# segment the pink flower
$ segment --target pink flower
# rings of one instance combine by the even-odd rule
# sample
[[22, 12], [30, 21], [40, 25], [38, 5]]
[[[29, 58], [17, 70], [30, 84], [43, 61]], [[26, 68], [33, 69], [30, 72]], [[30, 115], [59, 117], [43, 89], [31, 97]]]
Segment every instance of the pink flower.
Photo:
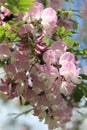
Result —
[[51, 37], [55, 30], [57, 25], [56, 26], [57, 20], [57, 16], [56, 11], [51, 8], [51, 7], [44, 9], [43, 10], [43, 5], [41, 3], [35, 2], [36, 6], [33, 7], [29, 9], [29, 12], [24, 13], [24, 15], [23, 20], [27, 22], [28, 23], [38, 21], [38, 20], [42, 22], [41, 23], [43, 27], [43, 34], [48, 37]]
[[41, 65], [37, 64], [36, 66], [38, 70], [39, 70], [43, 73], [54, 75], [56, 76], [54, 77], [58, 77], [59, 76], [59, 72], [58, 71], [54, 66], [50, 65]]
[[55, 52], [56, 51], [50, 50], [46, 51], [43, 55], [43, 59], [46, 63], [47, 64], [51, 65], [49, 64], [55, 64], [57, 61], [57, 56]]
[[44, 32], [45, 34], [49, 34], [50, 37], [55, 30], [56, 29], [57, 17], [55, 10], [54, 10], [50, 7], [45, 9], [44, 9], [42, 13], [41, 18], [42, 19], [41, 23], [43, 26]]
[[22, 37], [30, 32], [33, 33], [34, 29], [33, 25], [31, 24], [24, 24], [20, 29], [19, 27], [18, 33], [19, 37], [24, 38]]
[[56, 67], [55, 67], [51, 65], [41, 65], [37, 64], [36, 66], [39, 71], [40, 71], [42, 76], [43, 76], [43, 78], [49, 81], [49, 85], [53, 83], [54, 83], [55, 80], [58, 76], [59, 78], [59, 73]]
[[44, 36], [42, 34], [41, 36], [37, 38], [34, 42], [37, 44], [40, 44], [42, 41]]
[[25, 53], [19, 52], [14, 52], [12, 55], [12, 61], [15, 67], [17, 72], [23, 71], [21, 72], [28, 71], [29, 67], [29, 65], [30, 65], [28, 60], [27, 59], [26, 55], [23, 54]]
[[60, 65], [61, 63], [61, 65], [65, 63], [66, 62], [71, 62], [75, 63], [75, 59], [74, 54], [73, 54], [70, 52], [65, 52], [65, 53], [61, 55], [59, 62]]
[[43, 54], [41, 53], [47, 49], [47, 45], [42, 44], [44, 45], [36, 44], [35, 52], [38, 54]]
[[65, 95], [66, 95], [70, 94], [75, 87], [75, 85], [66, 81], [62, 81], [62, 83], [60, 87], [60, 92]]
[[51, 47], [51, 49], [55, 51], [57, 55], [58, 58], [66, 51], [67, 47], [65, 43], [63, 42], [57, 41], [53, 43]]
[[32, 21], [39, 20], [41, 16], [41, 14], [43, 10], [43, 5], [41, 3], [35, 2], [36, 5], [28, 10], [30, 11], [28, 12], [26, 12], [23, 18], [23, 20], [28, 22], [28, 23]]
[[41, 16], [41, 14], [43, 10], [43, 5], [41, 3], [35, 2], [36, 6], [33, 7], [28, 10], [30, 10], [30, 14], [33, 20], [34, 19], [39, 20]]
[[79, 73], [80, 69], [78, 68], [77, 70], [75, 64], [71, 62], [65, 62], [62, 66], [59, 71], [60, 71], [60, 75], [64, 76], [65, 80], [69, 81], [73, 81], [72, 82], [77, 84], [81, 83], [81, 76], [80, 78]]
[[30, 23], [30, 13], [29, 12], [25, 12], [24, 14], [23, 21], [27, 21], [25, 22]]
[[43, 27], [46, 22], [50, 24], [51, 25], [55, 26], [57, 22], [57, 16], [55, 10], [54, 10], [50, 7], [45, 9], [44, 9], [41, 16], [42, 20]]
[[60, 92], [65, 95], [69, 94], [67, 87], [67, 83], [64, 81], [63, 81], [60, 87]]
[[11, 54], [10, 50], [8, 46], [3, 44], [0, 44], [0, 60], [3, 60], [8, 58]]
[[43, 40], [42, 42], [44, 36], [42, 35], [36, 39], [35, 39], [34, 43], [35, 41], [35, 52], [40, 55], [42, 54], [42, 52], [46, 51], [48, 46], [44, 43], [43, 44]]
[[1, 12], [4, 13], [4, 16], [8, 16], [12, 14], [12, 12], [8, 9], [2, 6], [1, 7]]

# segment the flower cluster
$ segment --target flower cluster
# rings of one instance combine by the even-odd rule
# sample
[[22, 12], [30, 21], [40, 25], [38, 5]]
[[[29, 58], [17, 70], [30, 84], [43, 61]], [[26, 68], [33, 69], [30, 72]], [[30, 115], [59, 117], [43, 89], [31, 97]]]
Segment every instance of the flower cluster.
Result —
[[34, 22], [37, 21], [35, 22], [39, 21], [40, 22], [41, 20], [41, 24], [43, 29], [42, 31], [43, 35], [50, 37], [52, 36], [53, 32], [55, 32], [56, 27], [57, 19], [56, 11], [51, 8], [51, 7], [44, 9], [43, 10], [43, 5], [37, 2], [36, 1], [36, 6], [33, 7], [29, 9], [29, 12], [26, 12], [24, 15], [23, 20], [27, 22], [28, 23]]
[[[24, 97], [33, 108], [34, 110], [34, 114], [38, 116], [41, 119], [45, 118], [46, 122], [52, 127], [60, 126], [62, 124], [69, 120], [71, 115], [71, 109], [70, 107], [63, 97], [69, 95], [75, 87], [76, 85], [81, 83], [81, 79], [79, 75], [80, 71], [80, 68], [77, 68], [78, 61], [75, 58], [74, 54], [68, 51], [67, 43], [66, 43], [55, 37], [55, 33], [59, 26], [57, 21], [58, 19], [56, 11], [50, 7], [44, 9], [43, 5], [40, 3], [36, 2], [34, 7], [29, 8], [29, 11], [21, 14], [17, 14], [16, 16], [18, 20], [13, 25], [9, 25], [9, 30], [10, 30], [12, 34], [16, 31], [17, 39], [17, 41], [12, 42], [5, 39], [1, 45], [0, 43], [0, 64], [1, 64], [4, 75], [5, 76], [0, 78], [0, 89], [6, 97], [8, 99], [10, 99], [19, 96], [21, 104], [22, 104], [22, 97]], [[1, 9], [4, 13], [3, 12], [4, 16], [5, 19], [7, 15], [12, 15], [9, 10], [2, 7], [1, 8]], [[2, 21], [2, 26], [6, 27], [6, 22], [8, 21], [3, 21], [5, 22], [4, 26]], [[46, 42], [47, 39], [49, 39], [49, 43]]]

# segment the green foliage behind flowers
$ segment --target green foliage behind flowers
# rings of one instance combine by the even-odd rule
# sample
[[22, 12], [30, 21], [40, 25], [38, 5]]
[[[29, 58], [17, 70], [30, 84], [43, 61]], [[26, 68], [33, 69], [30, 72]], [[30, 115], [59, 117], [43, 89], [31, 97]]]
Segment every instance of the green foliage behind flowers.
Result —
[[4, 1], [8, 4], [5, 4], [7, 5], [0, 3], [0, 5], [5, 7], [12, 11], [13, 13], [26, 12], [28, 8], [32, 7], [33, 5], [34, 7], [34, 2], [33, 4], [34, 0], [25, 0], [27, 1], [23, 0], [6, 0]]

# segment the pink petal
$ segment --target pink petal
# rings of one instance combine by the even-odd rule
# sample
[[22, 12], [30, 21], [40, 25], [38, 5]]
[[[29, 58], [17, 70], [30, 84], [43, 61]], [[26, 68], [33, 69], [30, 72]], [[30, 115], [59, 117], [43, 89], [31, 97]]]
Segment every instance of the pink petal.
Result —
[[59, 62], [59, 64], [63, 64], [63, 63], [68, 61], [71, 62], [75, 63], [75, 59], [74, 54], [73, 54], [70, 52], [65, 52], [65, 53], [61, 55]]
[[43, 59], [46, 63], [47, 64], [55, 64], [57, 61], [57, 56], [55, 52], [56, 51], [50, 50], [46, 51], [43, 55]]

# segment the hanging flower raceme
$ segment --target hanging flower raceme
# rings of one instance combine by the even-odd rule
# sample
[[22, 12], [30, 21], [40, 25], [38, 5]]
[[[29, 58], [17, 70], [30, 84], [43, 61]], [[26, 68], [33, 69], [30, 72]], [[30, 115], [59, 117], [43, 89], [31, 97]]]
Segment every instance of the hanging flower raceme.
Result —
[[[17, 20], [17, 23], [12, 24], [14, 25], [9, 25], [11, 30], [11, 31], [10, 35], [13, 36], [10, 40], [7, 36], [5, 40], [3, 40], [3, 44], [0, 44], [0, 62], [1, 68], [2, 68], [5, 75], [1, 77], [0, 78], [0, 91], [1, 89], [3, 95], [5, 95], [6, 99], [11, 99], [18, 96], [22, 105], [22, 97], [26, 99], [33, 108], [34, 110], [34, 114], [39, 116], [40, 120], [41, 119], [45, 118], [46, 122], [53, 128], [54, 127], [59, 126], [69, 120], [71, 115], [71, 109], [70, 107], [64, 99], [64, 97], [71, 94], [76, 85], [81, 83], [81, 77], [79, 76], [80, 70], [80, 69], [77, 65], [77, 61], [75, 58], [74, 54], [68, 51], [67, 52], [68, 48], [67, 43], [63, 42], [62, 39], [56, 38], [55, 37], [58, 26], [57, 19], [58, 19], [56, 11], [50, 7], [44, 9], [43, 5], [41, 3], [35, 2], [36, 5], [30, 8], [28, 12], [22, 13], [22, 20], [21, 22], [19, 17]], [[10, 15], [10, 11], [3, 8], [0, 9], [6, 11], [4, 15]], [[14, 34], [16, 37], [14, 40]], [[15, 35], [14, 31], [17, 34]], [[12, 32], [13, 35], [11, 35]], [[8, 31], [6, 34], [7, 35]]]

